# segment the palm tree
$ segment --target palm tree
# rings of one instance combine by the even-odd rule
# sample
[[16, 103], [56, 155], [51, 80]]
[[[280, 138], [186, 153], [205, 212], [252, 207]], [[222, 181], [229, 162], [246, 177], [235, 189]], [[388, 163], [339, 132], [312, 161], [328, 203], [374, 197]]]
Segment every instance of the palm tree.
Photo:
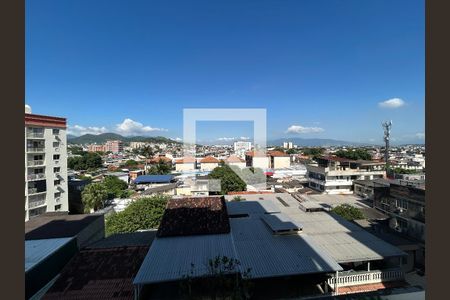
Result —
[[84, 207], [85, 214], [86, 213], [92, 212], [104, 207], [104, 201], [108, 198], [108, 193], [104, 185], [99, 183], [94, 183], [87, 185], [84, 189], [82, 193], [82, 200]]

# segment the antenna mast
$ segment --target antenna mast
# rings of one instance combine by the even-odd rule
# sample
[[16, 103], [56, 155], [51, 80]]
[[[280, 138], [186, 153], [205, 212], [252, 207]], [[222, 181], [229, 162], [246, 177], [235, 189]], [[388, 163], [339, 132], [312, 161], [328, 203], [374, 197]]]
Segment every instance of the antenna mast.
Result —
[[386, 121], [382, 123], [382, 125], [384, 129], [384, 133], [385, 149], [385, 157], [386, 169], [388, 169], [389, 165], [389, 160], [388, 162], [389, 156], [389, 147], [390, 133], [392, 125], [392, 121]]

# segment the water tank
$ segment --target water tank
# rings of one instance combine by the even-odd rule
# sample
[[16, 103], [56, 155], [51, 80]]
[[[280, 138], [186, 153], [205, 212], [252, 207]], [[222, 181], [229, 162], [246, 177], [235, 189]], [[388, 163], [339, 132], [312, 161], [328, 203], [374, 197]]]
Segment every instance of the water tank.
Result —
[[25, 104], [25, 113], [30, 114], [32, 113], [31, 107], [29, 105]]

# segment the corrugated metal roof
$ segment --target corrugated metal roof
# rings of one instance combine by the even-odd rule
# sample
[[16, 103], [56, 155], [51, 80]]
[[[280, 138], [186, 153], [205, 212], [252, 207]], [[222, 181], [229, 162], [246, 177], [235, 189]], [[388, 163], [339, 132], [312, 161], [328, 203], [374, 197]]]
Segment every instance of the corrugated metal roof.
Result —
[[149, 183], [169, 183], [173, 180], [174, 176], [175, 175], [139, 175], [134, 181], [134, 183], [138, 184]]
[[256, 214], [273, 213], [277, 213], [281, 212], [280, 210], [274, 202], [270, 200], [265, 200], [263, 201], [241, 201], [239, 202], [235, 201], [231, 202], [227, 202], [228, 215], [243, 214], [247, 213], [248, 214]]
[[[200, 277], [208, 274], [208, 261], [218, 256], [226, 256], [229, 258], [237, 258], [234, 249], [232, 239], [230, 234], [217, 234], [213, 235], [186, 236], [172, 237], [156, 238], [153, 242], [132, 284], [146, 284], [179, 280], [188, 275], [195, 277]], [[190, 266], [194, 263], [194, 269]], [[192, 275], [189, 273], [193, 271]]]
[[232, 219], [230, 220], [235, 247], [243, 269], [251, 268], [250, 277], [255, 278], [262, 278], [312, 273], [333, 272], [343, 269], [334, 261], [332, 257], [315, 245], [313, 241], [310, 237], [302, 235], [273, 235], [270, 230], [259, 217], [255, 217]]
[[294, 230], [302, 230], [302, 226], [303, 227], [301, 223], [292, 219], [287, 215], [283, 213], [277, 213], [273, 214], [268, 214], [264, 215], [261, 217], [262, 219], [274, 232]]
[[27, 272], [46, 258], [53, 253], [73, 239], [74, 238], [57, 238], [51, 239], [29, 240], [25, 240], [25, 272]]

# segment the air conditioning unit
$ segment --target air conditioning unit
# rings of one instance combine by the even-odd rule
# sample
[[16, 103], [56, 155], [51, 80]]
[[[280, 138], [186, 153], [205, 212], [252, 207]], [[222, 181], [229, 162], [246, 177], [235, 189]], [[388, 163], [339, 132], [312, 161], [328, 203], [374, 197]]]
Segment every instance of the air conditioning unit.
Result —
[[402, 228], [400, 226], [396, 226], [398, 227], [395, 227], [395, 231], [399, 232], [400, 234], [402, 232]]

